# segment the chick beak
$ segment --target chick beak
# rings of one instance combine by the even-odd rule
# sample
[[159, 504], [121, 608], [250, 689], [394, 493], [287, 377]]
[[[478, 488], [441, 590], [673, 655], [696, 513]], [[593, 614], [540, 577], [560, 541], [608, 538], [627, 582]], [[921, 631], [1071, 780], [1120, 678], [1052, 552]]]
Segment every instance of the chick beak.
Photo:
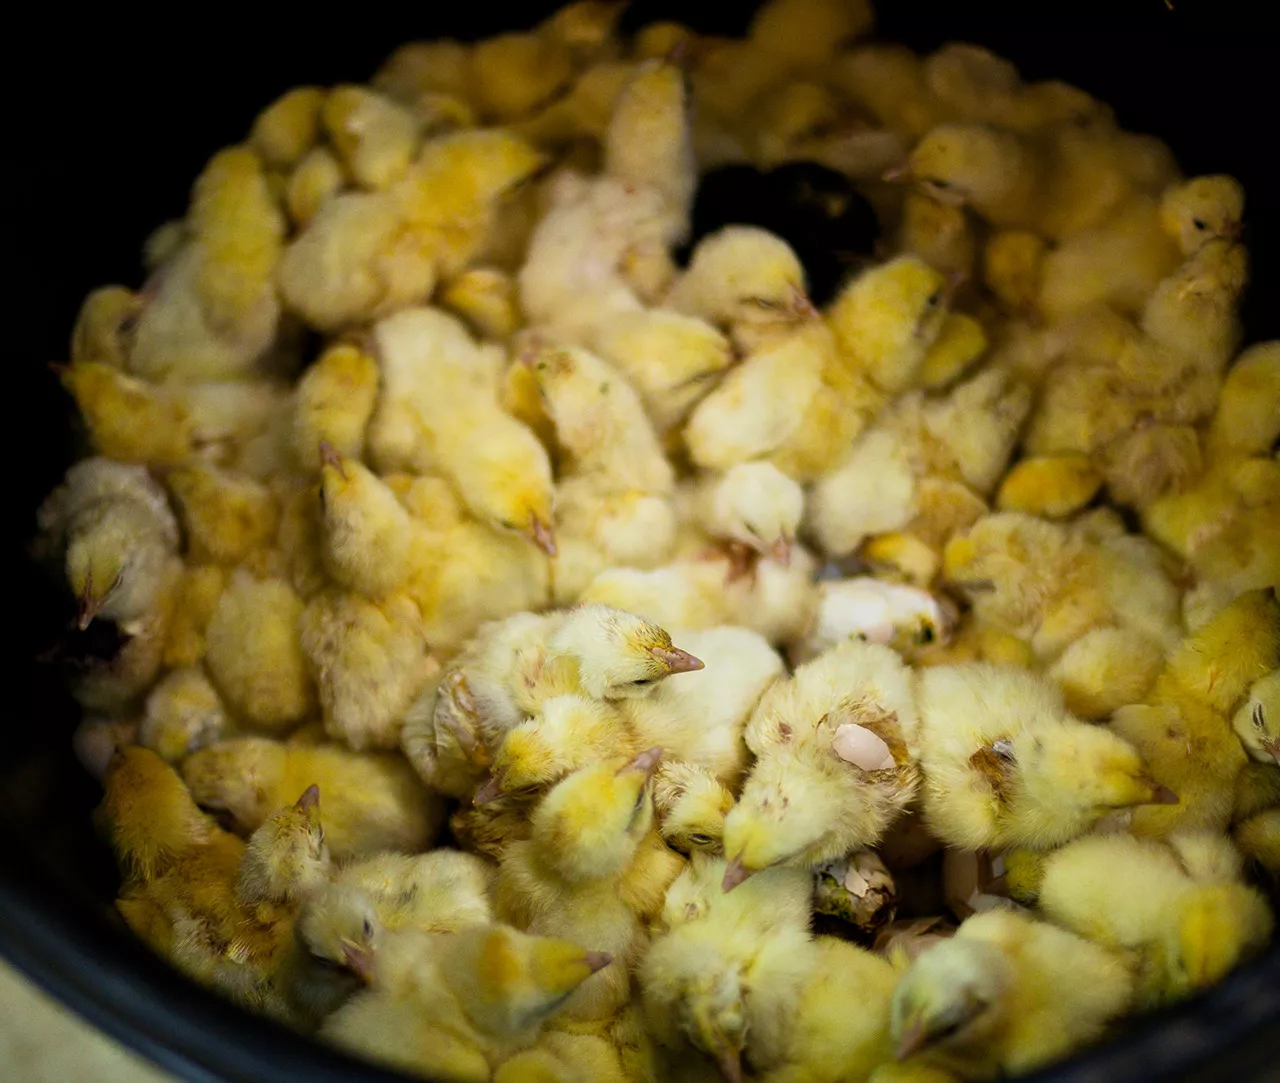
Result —
[[957, 292], [968, 281], [969, 275], [964, 270], [953, 270], [945, 274], [945, 284], [943, 290], [944, 301], [949, 305]]
[[909, 161], [886, 170], [881, 177], [882, 181], [894, 184], [914, 182], [914, 176]]
[[1272, 740], [1262, 740], [1261, 746], [1265, 752], [1269, 754], [1280, 766], [1280, 737]]
[[699, 671], [705, 667], [704, 662], [691, 654], [679, 648], [663, 648], [651, 647], [648, 652], [666, 667], [671, 674]]
[[374, 963], [372, 951], [368, 947], [348, 943], [343, 945], [343, 957], [346, 967], [366, 984], [372, 983], [374, 976]]
[[1180, 803], [1179, 796], [1171, 789], [1161, 784], [1152, 782], [1152, 797], [1144, 804], [1161, 805], [1176, 805]]
[[914, 1019], [908, 1024], [900, 1039], [895, 1054], [896, 1060], [903, 1061], [918, 1052], [929, 1044], [929, 1037], [921, 1020]]
[[793, 540], [784, 534], [774, 542], [769, 551], [770, 558], [783, 567], [789, 567], [790, 563]]
[[793, 287], [791, 300], [787, 309], [795, 319], [802, 320], [816, 318], [819, 314], [817, 309], [804, 291], [797, 287]]
[[320, 792], [317, 784], [312, 784], [303, 793], [295, 803], [295, 808], [302, 810], [309, 810], [318, 807], [320, 796]]
[[722, 891], [726, 893], [730, 892], [753, 874], [755, 870], [746, 869], [740, 856], [735, 858], [727, 865], [722, 882]]
[[584, 961], [592, 973], [596, 973], [609, 965], [613, 960], [612, 956], [609, 952], [601, 951], [590, 951], [585, 954]]
[[552, 526], [535, 515], [525, 532], [526, 536], [549, 557], [554, 557], [558, 554]]
[[1237, 243], [1243, 238], [1244, 232], [1244, 224], [1240, 221], [1233, 221], [1228, 224], [1223, 232], [1223, 238], [1233, 243]]
[[653, 747], [641, 753], [619, 770], [618, 774], [631, 771], [640, 772], [647, 777], [653, 773], [665, 752], [661, 747]]
[[725, 1048], [717, 1051], [715, 1058], [717, 1065], [725, 1083], [743, 1083], [743, 1073], [741, 1059], [741, 1051], [735, 1048]]
[[348, 480], [339, 455], [335, 448], [327, 441], [321, 441], [319, 445], [319, 453], [322, 466], [332, 467], [344, 481]]
[[477, 789], [473, 797], [473, 805], [478, 806], [490, 803], [500, 798], [503, 794], [503, 784], [501, 775], [493, 772]]
[[93, 596], [90, 592], [90, 586], [86, 585], [78, 600], [78, 617], [77, 624], [80, 631], [85, 631], [95, 618], [101, 609], [102, 600]]

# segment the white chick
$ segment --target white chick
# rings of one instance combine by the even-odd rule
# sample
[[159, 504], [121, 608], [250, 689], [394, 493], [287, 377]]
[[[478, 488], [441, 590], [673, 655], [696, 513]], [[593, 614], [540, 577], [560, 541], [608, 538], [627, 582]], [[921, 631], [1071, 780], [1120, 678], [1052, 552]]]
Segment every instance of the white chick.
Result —
[[811, 660], [842, 642], [854, 639], [888, 645], [905, 652], [915, 646], [941, 641], [946, 637], [954, 623], [954, 616], [934, 594], [913, 587], [868, 577], [820, 581], [817, 586], [818, 600], [812, 623], [801, 639], [790, 646], [789, 655], [796, 665]]

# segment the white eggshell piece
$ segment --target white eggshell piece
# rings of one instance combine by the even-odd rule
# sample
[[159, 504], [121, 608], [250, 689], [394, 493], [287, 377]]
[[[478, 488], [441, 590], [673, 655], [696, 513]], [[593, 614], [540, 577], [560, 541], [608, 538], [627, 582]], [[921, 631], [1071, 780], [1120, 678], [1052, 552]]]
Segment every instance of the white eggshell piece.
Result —
[[846, 723], [838, 726], [832, 739], [832, 748], [840, 758], [866, 771], [871, 771], [894, 767], [895, 763], [888, 744], [872, 731], [858, 724]]

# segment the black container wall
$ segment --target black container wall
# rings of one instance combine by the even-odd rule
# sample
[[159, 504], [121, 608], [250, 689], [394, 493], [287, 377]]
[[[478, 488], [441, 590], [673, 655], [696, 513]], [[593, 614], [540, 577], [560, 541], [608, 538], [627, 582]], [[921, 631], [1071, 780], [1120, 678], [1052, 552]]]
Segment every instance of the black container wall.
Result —
[[[69, 614], [63, 602], [23, 561], [35, 506], [79, 447], [63, 395], [44, 365], [65, 358], [69, 329], [84, 293], [106, 282], [138, 283], [140, 242], [155, 225], [182, 212], [191, 181], [213, 149], [241, 138], [257, 109], [290, 85], [363, 80], [400, 41], [443, 35], [472, 37], [529, 24], [556, 5], [529, 4], [370, 6], [328, 15], [296, 6], [189, 8], [152, 17], [127, 8], [25, 10], [11, 29], [5, 74], [7, 351], [5, 450], [7, 664], [11, 665], [0, 784], [0, 952], [100, 1026], [187, 1079], [265, 1082], [395, 1079], [240, 1012], [170, 972], [131, 939], [113, 915], [113, 869], [89, 828], [89, 813], [99, 794], [75, 764], [67, 742], [77, 714], [43, 668], [30, 661]], [[1275, 36], [1246, 5], [1138, 0], [1009, 14], [992, 5], [883, 1], [879, 17], [882, 36], [926, 50], [946, 40], [974, 40], [1016, 60], [1028, 78], [1064, 77], [1112, 103], [1125, 127], [1165, 137], [1187, 173], [1231, 171], [1246, 185], [1253, 280], [1245, 312], [1250, 341], [1280, 336], [1280, 162], [1275, 143]], [[1276, 1079], [1280, 1075], [1280, 953], [1277, 948], [1217, 990], [1035, 1079], [1059, 1083]], [[674, 17], [711, 31], [740, 31], [753, 4], [640, 3], [626, 17], [634, 26], [655, 17]]]

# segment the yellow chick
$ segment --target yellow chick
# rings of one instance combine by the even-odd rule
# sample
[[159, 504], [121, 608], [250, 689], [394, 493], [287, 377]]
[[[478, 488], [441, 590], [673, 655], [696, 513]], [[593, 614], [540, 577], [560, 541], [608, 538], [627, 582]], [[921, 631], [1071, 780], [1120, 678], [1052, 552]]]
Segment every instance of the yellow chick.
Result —
[[284, 201], [293, 225], [304, 229], [317, 215], [322, 207], [342, 191], [346, 183], [346, 178], [341, 162], [327, 146], [318, 146], [307, 152], [291, 171], [285, 184]]
[[244, 563], [270, 546], [278, 528], [279, 510], [271, 490], [252, 479], [199, 461], [192, 461], [167, 472], [164, 480], [173, 497], [186, 534], [188, 555], [195, 561], [233, 566]]
[[260, 727], [285, 730], [304, 720], [314, 707], [314, 690], [299, 636], [299, 622], [305, 606], [288, 585], [280, 579], [258, 579], [240, 570], [231, 577], [206, 630], [206, 662], [211, 679], [229, 708]]
[[[805, 495], [800, 485], [766, 460], [735, 464], [723, 473], [708, 475], [692, 485], [683, 488], [684, 518], [694, 520], [704, 535], [726, 541], [785, 564], [789, 563], [804, 511]], [[702, 539], [694, 538], [692, 544], [699, 545]]]
[[1248, 697], [1232, 717], [1232, 726], [1249, 756], [1261, 762], [1280, 765], [1280, 669], [1276, 669], [1254, 682], [1249, 691]]
[[988, 350], [989, 342], [987, 334], [981, 322], [962, 313], [948, 312], [938, 336], [926, 355], [918, 374], [919, 383], [926, 389], [938, 390], [949, 386], [970, 369]]
[[1280, 436], [1280, 357], [1280, 341], [1258, 343], [1240, 353], [1227, 372], [1220, 389], [1218, 405], [1209, 424], [1208, 449], [1214, 456], [1224, 458], [1237, 455], [1264, 455]]
[[[368, 434], [374, 463], [381, 471], [398, 470], [445, 473], [475, 516], [497, 528], [520, 532], [548, 552], [555, 552], [551, 526], [552, 485], [550, 459], [532, 432], [501, 409], [496, 394], [496, 372], [487, 362], [487, 356], [457, 320], [435, 309], [408, 309], [380, 322], [374, 330], [382, 372], [381, 397]], [[476, 432], [486, 433], [483, 442], [473, 439]]]
[[394, 932], [406, 927], [428, 932], [454, 932], [468, 925], [490, 923], [492, 916], [488, 891], [493, 869], [491, 865], [476, 855], [442, 848], [418, 855], [382, 854], [344, 865], [334, 876], [335, 882], [359, 889], [369, 896], [381, 927]]
[[379, 93], [362, 87], [343, 85], [329, 90], [319, 113], [331, 143], [348, 173], [359, 187], [376, 191], [388, 189], [406, 173], [417, 149], [419, 130], [417, 119], [411, 111]]
[[1240, 882], [1238, 854], [1231, 860], [1232, 843], [1222, 837], [1205, 843], [1229, 852], [1218, 868], [1235, 868], [1235, 875], [1194, 875], [1170, 846], [1117, 833], [1080, 839], [1047, 858], [1039, 896], [1041, 908], [1052, 920], [1107, 947], [1133, 952], [1137, 960], [1137, 995], [1140, 1005], [1153, 1006], [1183, 999], [1222, 980], [1231, 969], [1267, 944], [1274, 923], [1262, 894]]
[[764, 693], [745, 731], [745, 741], [756, 757], [738, 801], [725, 819], [724, 850], [730, 859], [723, 885], [727, 892], [757, 871], [777, 864], [811, 868], [875, 843], [915, 794], [920, 775], [907, 746], [915, 744], [917, 719], [910, 675], [895, 652], [883, 646], [854, 641], [842, 644], [796, 670], [791, 678], [779, 681]]
[[1270, 808], [1254, 815], [1236, 825], [1232, 833], [1233, 839], [1243, 854], [1255, 862], [1274, 879], [1280, 878], [1280, 808]]
[[358, 750], [399, 748], [401, 719], [420, 689], [439, 666], [428, 654], [421, 614], [413, 600], [402, 592], [373, 603], [353, 594], [326, 591], [310, 601], [298, 620], [299, 641], [313, 677], [326, 733]]
[[734, 794], [709, 771], [698, 765], [682, 760], [666, 760], [659, 766], [654, 779], [653, 802], [659, 831], [666, 843], [674, 849], [687, 855], [697, 853], [722, 854], [725, 817], [735, 803]]
[[528, 115], [559, 94], [573, 76], [573, 54], [568, 44], [556, 36], [535, 31], [497, 35], [476, 43], [469, 52], [467, 89], [483, 120], [501, 123], [517, 120]]
[[411, 768], [399, 757], [384, 753], [358, 753], [337, 744], [284, 744], [261, 738], [242, 738], [203, 748], [187, 758], [182, 765], [183, 777], [196, 801], [205, 807], [230, 813], [239, 829], [248, 832], [258, 827], [271, 812], [289, 803], [294, 795], [314, 784], [325, 794], [325, 838], [335, 859], [341, 860], [387, 851], [417, 853], [430, 845], [444, 817], [440, 798], [423, 788]]
[[534, 1044], [544, 1024], [579, 986], [610, 962], [607, 953], [587, 950], [567, 941], [523, 934], [503, 925], [472, 925], [444, 937], [407, 930], [386, 935], [378, 946], [373, 985], [350, 1000], [322, 1024], [321, 1037], [378, 1062], [433, 1077], [480, 1083], [491, 1079], [494, 1068], [513, 1054]]
[[453, 40], [411, 41], [402, 45], [393, 52], [373, 76], [371, 83], [375, 88], [400, 101], [411, 102], [424, 91], [463, 93], [467, 84], [470, 50], [468, 46]]
[[995, 501], [998, 510], [1020, 512], [1052, 519], [1063, 519], [1080, 510], [1092, 500], [1102, 486], [1104, 478], [1088, 457], [1081, 455], [1026, 457], [1013, 465], [1001, 482]]
[[336, 584], [375, 600], [386, 596], [403, 585], [411, 568], [410, 548], [419, 541], [412, 517], [389, 486], [356, 459], [341, 457], [327, 442], [321, 444], [320, 497], [321, 552], [327, 570]]
[[121, 462], [166, 466], [180, 462], [192, 452], [193, 422], [180, 396], [172, 390], [129, 376], [112, 365], [98, 361], [83, 361], [58, 371], [60, 381], [74, 398], [94, 449], [99, 454]]
[[155, 275], [150, 297], [138, 320], [128, 366], [135, 375], [156, 381], [167, 377], [224, 379], [245, 376], [274, 342], [281, 309], [274, 286], [283, 243], [285, 221], [268, 186], [262, 160], [246, 147], [230, 147], [213, 156], [194, 185], [187, 220], [191, 238]]
[[264, 904], [288, 905], [300, 903], [317, 888], [328, 882], [331, 872], [330, 858], [321, 824], [319, 788], [313, 784], [305, 790], [295, 802], [271, 814], [249, 837], [237, 873], [235, 888], [237, 899], [249, 906]]
[[977, 242], [973, 228], [963, 208], [934, 199], [922, 192], [909, 192], [904, 200], [898, 238], [898, 248], [901, 253], [917, 256], [945, 276], [955, 279], [972, 277], [977, 253]]
[[232, 723], [220, 698], [202, 669], [191, 667], [170, 670], [148, 693], [137, 733], [137, 743], [156, 752], [167, 762], [177, 763], [192, 752], [231, 736]]
[[1043, 237], [1029, 230], [1004, 229], [993, 232], [983, 249], [982, 270], [983, 281], [1001, 307], [1011, 316], [1026, 319], [1036, 318], [1042, 286], [1042, 273], [1047, 244]]
[[364, 449], [365, 431], [374, 410], [379, 387], [379, 372], [376, 360], [352, 344], [340, 343], [327, 349], [302, 375], [296, 387], [293, 411], [291, 441], [297, 464], [311, 470], [320, 459], [321, 444], [328, 444], [340, 457], [361, 458]]
[[1134, 995], [1134, 981], [1123, 956], [1071, 933], [1012, 911], [996, 910], [970, 916], [953, 937], [921, 953], [902, 977], [893, 994], [892, 1030], [898, 1058], [938, 1065], [970, 1079], [986, 1079], [1025, 1074], [1063, 1058], [1071, 1052], [1100, 1038], [1110, 1022], [1128, 1010]]
[[739, 350], [752, 350], [766, 337], [775, 338], [797, 324], [813, 318], [815, 310], [808, 297], [804, 269], [794, 251], [783, 239], [756, 227], [730, 225], [703, 238], [694, 249], [687, 269], [675, 282], [663, 302], [664, 307], [695, 316], [726, 330]]
[[106, 286], [90, 291], [82, 304], [73, 327], [69, 354], [72, 365], [93, 364], [105, 364], [120, 370], [126, 369], [137, 318], [145, 302], [139, 294], [122, 286]]
[[278, 569], [302, 599], [309, 599], [330, 584], [321, 549], [321, 534], [318, 484], [302, 484], [278, 485], [281, 502], [281, 516], [274, 554]]
[[639, 392], [655, 430], [662, 436], [682, 423], [699, 399], [712, 389], [734, 360], [733, 348], [723, 334], [705, 320], [667, 309], [660, 308], [621, 313], [598, 328], [594, 342], [599, 355], [618, 369]]
[[[630, 996], [630, 971], [645, 943], [633, 895], [622, 883], [638, 864], [642, 842], [652, 831], [652, 806], [648, 783], [662, 753], [654, 748], [631, 760], [610, 759], [577, 772], [558, 784], [535, 809], [530, 840], [512, 843], [501, 860], [495, 886], [495, 903], [499, 916], [540, 935], [569, 936], [601, 945], [614, 962], [570, 998], [564, 1009], [571, 1018], [607, 1019], [625, 1004]], [[657, 871], [658, 881], [646, 891], [657, 903], [679, 870], [674, 853]]]
[[253, 122], [249, 137], [249, 144], [271, 168], [286, 169], [297, 164], [316, 144], [320, 136], [320, 116], [326, 93], [321, 88], [303, 85], [287, 91], [260, 112]]
[[1244, 246], [1228, 240], [1210, 240], [1158, 284], [1143, 309], [1140, 324], [1142, 331], [1158, 346], [1190, 356], [1201, 366], [1216, 374], [1223, 370], [1238, 348], [1242, 332], [1237, 309], [1238, 301], [1248, 281], [1248, 256]]
[[522, 318], [518, 308], [514, 278], [505, 271], [495, 267], [471, 267], [448, 282], [441, 291], [439, 302], [443, 307], [462, 317], [479, 336], [486, 339], [504, 340], [512, 336], [521, 324]]
[[945, 577], [967, 593], [978, 621], [1027, 641], [1039, 661], [1052, 664], [1051, 675], [1063, 690], [1072, 711], [1088, 717], [1103, 717], [1120, 706], [1141, 699], [1159, 671], [1163, 653], [1176, 642], [1178, 631], [1178, 592], [1165, 571], [1160, 553], [1145, 539], [1124, 534], [1119, 524], [1092, 538], [1085, 519], [1066, 526], [1018, 513], [1006, 512], [987, 516], [948, 543], [945, 553]]
[[1150, 777], [1136, 749], [1109, 730], [1079, 722], [1068, 714], [1054, 686], [1029, 672], [981, 663], [927, 668], [920, 673], [918, 691], [920, 718], [917, 754], [924, 779], [921, 790], [924, 819], [931, 832], [950, 845], [966, 849], [1011, 847], [1050, 848], [1085, 832], [1110, 811], [1146, 804], [1177, 802], [1177, 795]]

